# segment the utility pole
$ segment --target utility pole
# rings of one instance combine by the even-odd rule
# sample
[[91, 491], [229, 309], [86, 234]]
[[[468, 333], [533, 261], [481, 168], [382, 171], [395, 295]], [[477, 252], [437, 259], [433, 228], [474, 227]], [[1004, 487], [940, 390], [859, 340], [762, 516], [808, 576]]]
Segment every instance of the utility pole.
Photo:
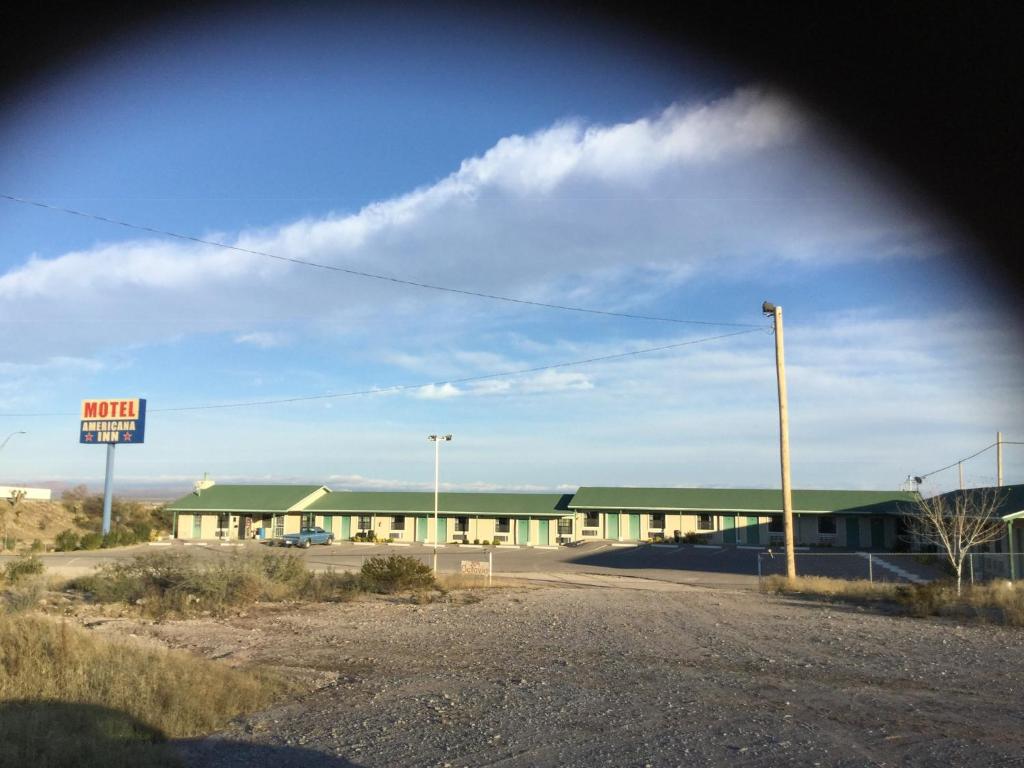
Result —
[[766, 301], [762, 305], [763, 314], [773, 317], [773, 328], [775, 339], [780, 435], [780, 454], [786, 562], [787, 579], [793, 581], [796, 577], [790, 465], [788, 414], [788, 402], [785, 367], [782, 308]]
[[959, 462], [958, 461], [959, 483], [959, 487], [961, 491], [965, 489], [964, 475], [963, 468], [963, 461]]
[[996, 444], [997, 450], [996, 454], [997, 458], [997, 486], [1002, 488], [1003, 482], [1003, 468], [1002, 445], [1002, 435], [1000, 430], [997, 434], [997, 439]]

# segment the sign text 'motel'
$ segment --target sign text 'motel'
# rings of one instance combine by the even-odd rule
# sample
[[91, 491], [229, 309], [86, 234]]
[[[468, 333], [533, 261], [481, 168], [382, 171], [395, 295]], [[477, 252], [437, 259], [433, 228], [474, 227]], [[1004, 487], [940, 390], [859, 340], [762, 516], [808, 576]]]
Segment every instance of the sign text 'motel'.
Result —
[[132, 399], [90, 399], [82, 401], [81, 414], [80, 443], [87, 444], [144, 443], [145, 430], [146, 400], [138, 398]]

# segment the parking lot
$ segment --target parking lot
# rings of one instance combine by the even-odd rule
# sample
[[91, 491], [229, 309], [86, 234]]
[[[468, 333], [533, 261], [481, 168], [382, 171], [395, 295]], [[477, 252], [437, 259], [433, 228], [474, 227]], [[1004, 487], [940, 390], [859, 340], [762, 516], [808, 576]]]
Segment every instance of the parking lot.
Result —
[[[588, 542], [554, 548], [498, 547], [451, 545], [436, 548], [438, 570], [445, 574], [488, 565], [489, 559], [494, 575], [539, 580], [558, 580], [559, 574], [588, 573], [638, 577], [698, 586], [755, 589], [758, 583], [759, 561], [762, 574], [784, 573], [785, 553], [758, 548], [734, 547], [704, 547], [690, 544], [664, 545]], [[916, 558], [888, 553], [873, 553], [870, 562], [866, 554], [840, 551], [820, 552], [797, 552], [797, 567], [800, 574], [854, 579], [859, 578], [903, 582], [937, 578], [938, 568], [920, 563]], [[162, 551], [187, 552], [203, 558], [221, 558], [240, 551], [268, 551], [266, 542], [192, 542], [172, 541], [117, 549], [45, 554], [41, 557], [51, 573], [74, 577], [88, 572], [101, 563], [131, 558], [142, 553]], [[331, 545], [298, 550], [313, 569], [357, 570], [368, 557], [394, 554], [414, 556], [432, 565], [436, 549], [430, 545], [362, 544], [339, 542]], [[463, 565], [478, 562], [481, 566]]]

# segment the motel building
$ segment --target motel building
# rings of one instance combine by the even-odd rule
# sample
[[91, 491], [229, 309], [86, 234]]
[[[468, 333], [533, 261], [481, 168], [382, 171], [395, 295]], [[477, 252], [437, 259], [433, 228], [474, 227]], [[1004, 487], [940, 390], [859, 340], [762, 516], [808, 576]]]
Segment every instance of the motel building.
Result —
[[[351, 492], [314, 485], [221, 485], [206, 479], [197, 483], [194, 491], [166, 507], [174, 514], [174, 538], [190, 540], [275, 539], [304, 527], [319, 526], [334, 533], [337, 542], [356, 537], [400, 542], [443, 543], [485, 541], [518, 546], [553, 546], [583, 541], [637, 542], [680, 538], [720, 545], [767, 546], [782, 544], [783, 528], [780, 490], [764, 489], [582, 487], [574, 494], [542, 493], [440, 493], [436, 533], [434, 523], [434, 495], [430, 492]], [[901, 517], [918, 496], [911, 491], [793, 490], [796, 545], [865, 549], [894, 549], [901, 537]]]

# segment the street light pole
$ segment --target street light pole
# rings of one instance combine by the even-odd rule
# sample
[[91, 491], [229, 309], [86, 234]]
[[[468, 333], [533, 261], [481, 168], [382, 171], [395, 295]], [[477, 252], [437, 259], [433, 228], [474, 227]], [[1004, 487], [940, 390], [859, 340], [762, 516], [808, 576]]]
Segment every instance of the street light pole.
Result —
[[16, 435], [23, 435], [28, 433], [24, 431], [14, 431], [8, 434], [0, 445], [0, 450], [2, 450], [6, 445], [11, 438]]
[[773, 327], [775, 339], [780, 432], [780, 455], [787, 579], [791, 581], [796, 579], [790, 464], [788, 415], [788, 399], [786, 383], [784, 349], [782, 308], [766, 301], [762, 305], [763, 314], [773, 317]]
[[433, 434], [428, 436], [428, 440], [434, 442], [435, 446], [435, 473], [434, 496], [434, 549], [433, 568], [435, 575], [437, 572], [437, 546], [439, 542], [438, 530], [439, 486], [439, 449], [441, 441], [452, 441], [452, 434], [443, 435]]

